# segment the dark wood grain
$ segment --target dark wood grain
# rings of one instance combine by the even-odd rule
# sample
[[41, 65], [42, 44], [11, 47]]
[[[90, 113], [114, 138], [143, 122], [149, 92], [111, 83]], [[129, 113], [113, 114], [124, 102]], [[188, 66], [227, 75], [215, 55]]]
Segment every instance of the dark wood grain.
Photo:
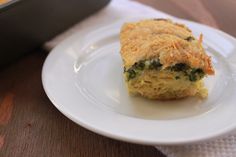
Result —
[[41, 80], [41, 70], [46, 54], [42, 52], [38, 52], [26, 57], [17, 63], [1, 71], [0, 76], [0, 113], [3, 115], [0, 115], [0, 157], [79, 157], [77, 156], [84, 157], [121, 157], [163, 157], [154, 147], [131, 144], [110, 139], [91, 132], [77, 125], [65, 117], [51, 104], [43, 90]]
[[[131, 144], [110, 139], [91, 132], [77, 125], [62, 115], [52, 104], [47, 97], [43, 90], [41, 80], [41, 73], [42, 65], [47, 54], [39, 50], [35, 52], [7, 68], [0, 71], [0, 157], [79, 157], [77, 156], [86, 157], [135, 157], [165, 157], [160, 152], [153, 147]], [[223, 1], [217, 0], [136, 0], [178, 17], [184, 18], [203, 23], [222, 30], [236, 37], [236, 22], [235, 18], [236, 10], [236, 0], [225, 0]]]

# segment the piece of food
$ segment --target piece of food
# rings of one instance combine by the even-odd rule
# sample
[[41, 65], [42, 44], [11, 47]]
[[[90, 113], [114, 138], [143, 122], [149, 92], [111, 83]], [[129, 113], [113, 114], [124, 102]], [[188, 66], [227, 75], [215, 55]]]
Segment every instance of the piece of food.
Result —
[[203, 77], [207, 75], [214, 75], [214, 70], [212, 66], [211, 59], [205, 52], [202, 43], [203, 36], [201, 34], [198, 40], [194, 37], [190, 29], [183, 25], [175, 23], [170, 20], [160, 19], [153, 19], [151, 20], [147, 20], [131, 23], [125, 23], [122, 28], [120, 34], [121, 52], [124, 68], [124, 75], [128, 89], [131, 94], [137, 94], [152, 99], [159, 99], [163, 100], [183, 98], [189, 96], [199, 96], [203, 98], [207, 97], [208, 93], [203, 83]]

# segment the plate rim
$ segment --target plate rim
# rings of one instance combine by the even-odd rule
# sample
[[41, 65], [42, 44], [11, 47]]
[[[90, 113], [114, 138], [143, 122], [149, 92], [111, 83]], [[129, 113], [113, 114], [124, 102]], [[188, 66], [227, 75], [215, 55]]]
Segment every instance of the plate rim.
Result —
[[[77, 119], [76, 119], [68, 113], [64, 111], [55, 99], [51, 96], [46, 86], [45, 79], [46, 67], [51, 57], [56, 54], [57, 49], [60, 49], [61, 45], [63, 45], [63, 43], [67, 43], [67, 42], [72, 40], [78, 36], [79, 32], [78, 32], [63, 41], [54, 48], [48, 55], [43, 65], [41, 78], [42, 80], [43, 87], [45, 91], [46, 94], [55, 107], [64, 115], [77, 124], [91, 131], [104, 136], [123, 141], [128, 142], [149, 145], [177, 145], [175, 144], [182, 145], [180, 144], [198, 143], [203, 141], [208, 140], [219, 138], [226, 134], [226, 133], [230, 133], [231, 131], [235, 130], [236, 126], [236, 124], [225, 129], [220, 132], [203, 137], [195, 139], [178, 141], [171, 142], [159, 141], [154, 141], [156, 142], [150, 141], [146, 141], [135, 139], [129, 138], [122, 136], [116, 135], [96, 128], [81, 121]], [[195, 25], [200, 25], [217, 32], [224, 36], [225, 36], [236, 42], [236, 39], [232, 36], [224, 32], [208, 26], [206, 25], [187, 20], [181, 19], [176, 18], [172, 18], [176, 21], [176, 19], [177, 19], [178, 23], [180, 21], [183, 23], [191, 23]], [[131, 18], [124, 18], [128, 20]]]

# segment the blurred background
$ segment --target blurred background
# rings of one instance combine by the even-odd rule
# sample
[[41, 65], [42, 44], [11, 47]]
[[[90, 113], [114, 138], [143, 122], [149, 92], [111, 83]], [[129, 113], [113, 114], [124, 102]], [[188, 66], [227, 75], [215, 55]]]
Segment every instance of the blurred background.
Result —
[[70, 0], [69, 2], [65, 0], [4, 0], [0, 0], [0, 50], [3, 51], [0, 55], [0, 66], [4, 66], [3, 65], [13, 61], [22, 55], [42, 45], [46, 41], [51, 39], [58, 34], [69, 28], [71, 26], [89, 16], [105, 6], [110, 0], [88, 0], [84, 1], [80, 0]]

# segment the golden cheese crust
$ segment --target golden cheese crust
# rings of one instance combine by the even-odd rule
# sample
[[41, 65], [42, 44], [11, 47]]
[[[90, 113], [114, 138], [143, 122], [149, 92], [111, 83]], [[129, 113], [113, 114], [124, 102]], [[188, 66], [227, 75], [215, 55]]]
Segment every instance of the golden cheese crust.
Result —
[[128, 68], [135, 64], [137, 61], [148, 59], [159, 58], [160, 62], [164, 68], [171, 66], [178, 63], [184, 63], [188, 65], [193, 68], [199, 68], [203, 70], [207, 74], [212, 75], [214, 74], [214, 70], [211, 63], [211, 58], [206, 54], [202, 45], [202, 34], [197, 41], [193, 36], [192, 32], [185, 26], [180, 24], [174, 23], [170, 20], [160, 19], [162, 20], [154, 19], [149, 20], [144, 20], [137, 22], [131, 23], [127, 23], [123, 25], [120, 33], [121, 51], [121, 55], [124, 62], [124, 67]]

